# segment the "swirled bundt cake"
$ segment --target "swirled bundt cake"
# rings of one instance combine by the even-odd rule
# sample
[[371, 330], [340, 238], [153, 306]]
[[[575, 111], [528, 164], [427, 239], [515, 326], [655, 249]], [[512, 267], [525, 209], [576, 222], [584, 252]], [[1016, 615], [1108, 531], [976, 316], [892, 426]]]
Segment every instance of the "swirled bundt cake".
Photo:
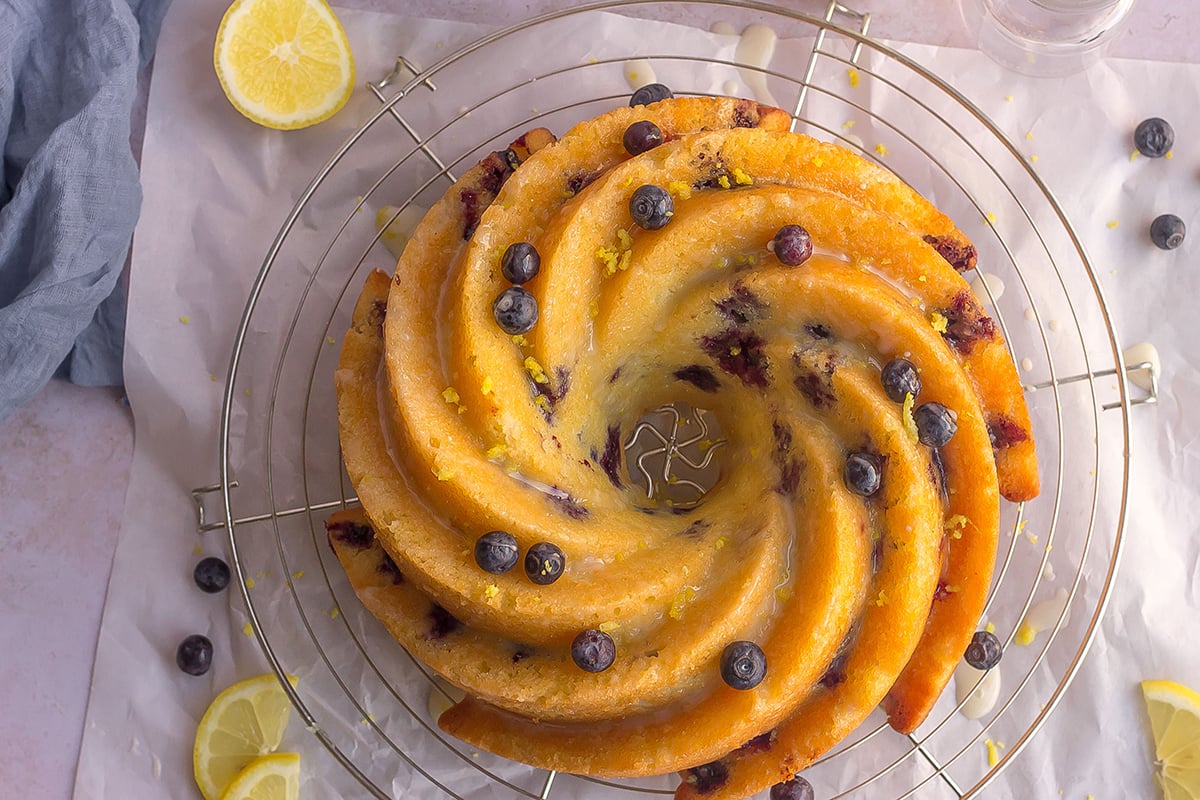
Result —
[[[468, 695], [439, 719], [441, 728], [472, 745], [541, 767], [608, 777], [683, 772], [677, 797], [736, 798], [789, 779], [847, 735], [881, 702], [896, 730], [910, 732], [927, 716], [975, 632], [989, 586], [996, 552], [1000, 497], [1027, 500], [1039, 490], [1029, 416], [1006, 344], [960, 273], [975, 266], [975, 249], [949, 219], [896, 177], [844, 150], [790, 131], [788, 114], [741, 99], [681, 98], [616, 110], [580, 124], [557, 140], [539, 128], [470, 169], [423, 218], [392, 275], [370, 274], [353, 315], [336, 376], [343, 457], [362, 506], [330, 518], [328, 536], [360, 599], [404, 647]], [[631, 480], [624, 449], [643, 414], [670, 402], [708, 410], [723, 431], [719, 478], [696, 503], [657, 502]]]

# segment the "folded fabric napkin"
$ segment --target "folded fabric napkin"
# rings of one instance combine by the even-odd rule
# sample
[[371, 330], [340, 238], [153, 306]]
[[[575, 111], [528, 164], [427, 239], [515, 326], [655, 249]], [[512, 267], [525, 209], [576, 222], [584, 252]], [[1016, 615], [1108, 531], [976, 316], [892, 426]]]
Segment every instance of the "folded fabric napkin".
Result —
[[141, 200], [137, 167], [130, 148], [131, 113], [137, 95], [139, 71], [148, 63], [169, 0], [11, 0], [0, 5], [0, 279], [0, 420], [32, 396], [55, 374], [83, 385], [120, 385], [126, 291], [119, 284]]

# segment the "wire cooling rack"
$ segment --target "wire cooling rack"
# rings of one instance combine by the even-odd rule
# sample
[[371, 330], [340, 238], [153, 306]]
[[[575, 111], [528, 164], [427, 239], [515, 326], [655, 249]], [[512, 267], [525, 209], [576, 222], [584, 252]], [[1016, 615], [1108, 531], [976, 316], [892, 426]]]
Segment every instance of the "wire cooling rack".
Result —
[[[671, 4], [702, 14], [727, 13], [777, 27], [789, 40], [767, 67], [736, 61], [731, 45], [715, 54], [664, 38], [626, 49], [610, 41], [598, 57], [580, 51], [607, 12], [651, 13], [662, 3], [626, 0], [567, 9], [489, 35], [424, 70], [401, 56], [393, 73], [367, 86], [382, 105], [319, 171], [279, 231], [251, 291], [232, 351], [221, 422], [220, 483], [193, 490], [200, 531], [226, 530], [254, 634], [275, 672], [300, 677], [297, 688], [283, 682], [303, 723], [346, 769], [325, 780], [334, 796], [367, 792], [376, 797], [590, 798], [671, 794], [675, 777], [608, 782], [542, 771], [477, 752], [438, 732], [432, 708], [444, 689], [361, 608], [324, 540], [324, 517], [355, 502], [340, 461], [333, 384], [339, 341], [367, 269], [394, 265], [368, 212], [391, 206], [429, 206], [461, 170], [529, 128], [542, 124], [560, 133], [574, 123], [627, 101], [622, 69], [630, 59], [646, 59], [678, 94], [746, 93], [738, 82], [756, 75], [794, 116], [793, 128], [840, 144], [887, 165], [950, 214], [976, 242], [987, 277], [977, 283], [1015, 358], [1031, 378], [1026, 388], [1043, 470], [1043, 493], [1031, 503], [1003, 506], [1001, 549], [985, 617], [1006, 644], [998, 702], [982, 719], [966, 719], [949, 688], [926, 723], [910, 737], [893, 733], [878, 711], [839, 747], [805, 772], [821, 797], [975, 797], [1003, 772], [1058, 706], [1094, 638], [1119, 561], [1128, 487], [1131, 408], [1157, 399], [1157, 382], [1149, 363], [1126, 366], [1092, 264], [1057, 201], [1014, 145], [969, 101], [929, 71], [867, 35], [871, 16], [830, 1], [820, 18], [759, 3], [710, 1]], [[505, 74], [496, 57], [508, 47], [537, 48], [545, 55], [534, 72]], [[1013, 643], [1027, 611], [1049, 599], [1051, 622], [1027, 645]], [[1150, 394], [1132, 397], [1126, 370], [1143, 372]], [[664, 451], [685, 444], [659, 428]], [[205, 505], [219, 495], [224, 509], [215, 521]], [[549, 96], [568, 102], [538, 107]], [[315, 211], [333, 206], [338, 218]]]

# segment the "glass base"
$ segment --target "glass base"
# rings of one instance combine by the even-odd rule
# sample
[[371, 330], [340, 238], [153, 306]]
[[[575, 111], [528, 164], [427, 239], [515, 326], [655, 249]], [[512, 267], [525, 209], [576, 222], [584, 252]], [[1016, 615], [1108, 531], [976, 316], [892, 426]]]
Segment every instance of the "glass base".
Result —
[[976, 31], [978, 48], [999, 64], [1020, 73], [1036, 77], [1064, 77], [1081, 71], [1100, 61], [1106, 47], [1127, 17], [1134, 0], [961, 0], [964, 18], [969, 30]]

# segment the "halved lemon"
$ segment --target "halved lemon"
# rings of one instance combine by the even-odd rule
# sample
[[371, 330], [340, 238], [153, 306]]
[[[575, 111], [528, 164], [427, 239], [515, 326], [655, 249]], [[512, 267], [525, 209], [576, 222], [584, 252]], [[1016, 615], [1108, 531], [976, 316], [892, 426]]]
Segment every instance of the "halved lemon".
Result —
[[239, 772], [221, 796], [221, 800], [298, 800], [299, 792], [300, 756], [294, 753], [280, 753], [263, 756], [255, 759]]
[[1163, 793], [1165, 800], [1200, 800], [1200, 693], [1173, 681], [1146, 681], [1141, 684], [1146, 703], [1155, 744], [1156, 781]]
[[292, 705], [275, 675], [267, 674], [236, 683], [219, 694], [208, 707], [197, 729], [193, 753], [194, 778], [206, 800], [217, 800], [243, 769], [255, 759], [272, 753], [279, 745], [288, 722]]
[[226, 96], [237, 110], [256, 123], [275, 129], [295, 129], [309, 126], [329, 118], [346, 104], [354, 83], [354, 62], [344, 30], [326, 0], [236, 0], [226, 12], [218, 29], [214, 51], [214, 67]]

